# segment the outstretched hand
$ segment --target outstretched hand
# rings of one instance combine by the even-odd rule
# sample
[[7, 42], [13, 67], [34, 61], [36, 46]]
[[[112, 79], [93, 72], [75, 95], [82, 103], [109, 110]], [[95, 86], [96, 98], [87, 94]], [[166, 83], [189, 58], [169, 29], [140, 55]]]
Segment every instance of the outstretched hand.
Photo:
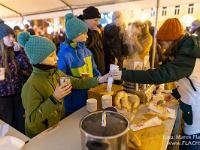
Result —
[[166, 101], [170, 101], [174, 99], [177, 99], [171, 94], [166, 94], [164, 97], [165, 102]]
[[111, 77], [111, 74], [109, 73], [105, 74], [104, 76], [100, 76], [98, 79], [98, 82], [101, 83], [107, 82], [109, 77]]
[[122, 72], [121, 70], [113, 70], [109, 72], [114, 80], [121, 80]]

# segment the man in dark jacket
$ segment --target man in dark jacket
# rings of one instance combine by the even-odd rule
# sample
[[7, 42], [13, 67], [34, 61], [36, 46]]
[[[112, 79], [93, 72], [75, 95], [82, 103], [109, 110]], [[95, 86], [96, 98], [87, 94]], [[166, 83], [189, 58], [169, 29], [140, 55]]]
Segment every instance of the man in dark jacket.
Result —
[[97, 27], [99, 19], [101, 18], [101, 16], [97, 8], [91, 6], [83, 10], [83, 15], [78, 16], [78, 18], [82, 20], [87, 24], [88, 28], [89, 29], [87, 33], [88, 37], [87, 42], [86, 40], [86, 45], [88, 49], [92, 52], [94, 59], [95, 62], [97, 66], [97, 68], [100, 72], [102, 76], [103, 75], [105, 74], [105, 68], [104, 55], [103, 46], [100, 33], [101, 33], [100, 29]]

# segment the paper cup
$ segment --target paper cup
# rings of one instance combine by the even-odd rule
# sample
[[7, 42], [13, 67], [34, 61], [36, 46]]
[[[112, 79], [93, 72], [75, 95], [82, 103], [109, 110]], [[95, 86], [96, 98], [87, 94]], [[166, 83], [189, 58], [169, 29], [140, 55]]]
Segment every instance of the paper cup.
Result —
[[0, 80], [4, 80], [5, 78], [5, 68], [0, 68]]
[[90, 74], [88, 73], [82, 73], [82, 78], [89, 78], [90, 76]]
[[104, 109], [108, 107], [112, 107], [112, 96], [108, 95], [104, 95], [104, 97], [103, 95], [101, 99], [102, 105], [102, 109]]
[[86, 106], [88, 113], [95, 112], [97, 109], [97, 100], [93, 98], [89, 98], [91, 99], [87, 99], [86, 103], [87, 101]]
[[59, 80], [59, 85], [63, 84], [63, 83], [67, 82], [67, 86], [69, 84], [71, 84], [71, 77], [60, 77]]

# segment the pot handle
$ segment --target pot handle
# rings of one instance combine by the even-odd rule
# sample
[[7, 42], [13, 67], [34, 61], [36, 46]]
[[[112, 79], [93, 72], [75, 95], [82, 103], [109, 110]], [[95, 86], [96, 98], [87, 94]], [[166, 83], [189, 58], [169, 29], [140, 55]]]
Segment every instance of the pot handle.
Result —
[[95, 141], [87, 141], [86, 146], [89, 150], [106, 150], [109, 146], [109, 144], [103, 142]]

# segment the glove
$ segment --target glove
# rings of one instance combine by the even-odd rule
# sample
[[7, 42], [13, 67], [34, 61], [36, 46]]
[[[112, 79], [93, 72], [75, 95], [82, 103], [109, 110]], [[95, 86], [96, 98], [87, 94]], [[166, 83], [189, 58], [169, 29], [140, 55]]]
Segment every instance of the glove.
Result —
[[109, 76], [110, 78], [111, 76], [111, 74], [109, 73], [107, 74], [106, 74], [103, 76], [99, 76], [97, 79], [99, 83], [102, 83], [107, 82]]
[[121, 80], [122, 72], [121, 70], [112, 70], [114, 71], [110, 71], [109, 74], [111, 74], [112, 78], [115, 80]]

